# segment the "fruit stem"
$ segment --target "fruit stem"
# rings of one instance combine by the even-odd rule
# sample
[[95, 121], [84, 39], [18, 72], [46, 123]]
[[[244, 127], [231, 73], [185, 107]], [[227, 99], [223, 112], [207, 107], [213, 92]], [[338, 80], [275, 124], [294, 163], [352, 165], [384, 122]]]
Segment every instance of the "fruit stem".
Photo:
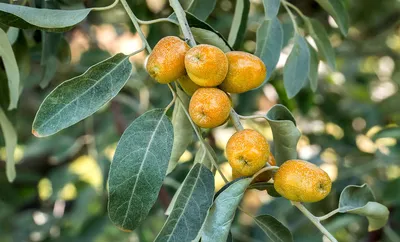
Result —
[[267, 166], [269, 167], [265, 167], [260, 170], [252, 176], [252, 180], [254, 180], [257, 176], [266, 171], [272, 170], [271, 171], [279, 169], [279, 167], [277, 166]]
[[240, 121], [239, 116], [233, 108], [231, 108], [230, 113], [230, 118], [234, 126], [237, 131], [240, 131], [244, 129]]
[[332, 242], [338, 242], [335, 238], [320, 222], [318, 218], [314, 216], [311, 212], [309, 212], [305, 206], [299, 202], [297, 202], [291, 201], [292, 205], [296, 206], [317, 228]]
[[338, 208], [334, 210], [325, 215], [318, 217], [316, 218], [320, 221], [322, 221], [327, 219], [339, 212], [339, 208]]
[[[100, 7], [92, 8], [93, 11], [102, 11], [111, 9], [116, 6], [119, 2], [119, 0], [115, 0], [112, 4], [104, 7]], [[22, 6], [25, 5], [24, 3]]]
[[190, 30], [190, 27], [187, 21], [185, 12], [184, 11], [181, 5], [178, 0], [169, 0], [170, 4], [170, 5], [173, 9], [176, 15], [185, 39], [187, 39], [189, 43], [188, 44], [192, 47], [196, 46], [196, 43], [192, 34]]

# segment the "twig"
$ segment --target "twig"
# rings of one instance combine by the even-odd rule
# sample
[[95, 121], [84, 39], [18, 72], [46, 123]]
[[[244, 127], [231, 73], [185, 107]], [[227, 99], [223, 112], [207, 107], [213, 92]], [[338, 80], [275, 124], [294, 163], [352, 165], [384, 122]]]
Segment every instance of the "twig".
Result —
[[111, 9], [116, 6], [119, 2], [119, 0], [115, 0], [111, 5], [103, 7], [100, 7], [92, 8], [92, 11], [102, 11]]
[[319, 217], [315, 217], [320, 221], [321, 221], [325, 220], [338, 213], [339, 212], [339, 208], [338, 208], [334, 210], [325, 215]]

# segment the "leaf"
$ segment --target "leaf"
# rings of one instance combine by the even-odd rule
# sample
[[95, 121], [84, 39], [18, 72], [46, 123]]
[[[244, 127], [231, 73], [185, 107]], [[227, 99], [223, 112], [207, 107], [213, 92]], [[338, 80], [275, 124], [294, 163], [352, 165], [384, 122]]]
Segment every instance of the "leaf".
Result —
[[228, 39], [228, 43], [235, 49], [239, 49], [244, 39], [247, 26], [247, 22], [249, 13], [250, 5], [250, 1], [248, 0], [237, 0], [233, 19]]
[[132, 66], [129, 60], [129, 56], [118, 54], [89, 68], [84, 74], [64, 82], [51, 92], [45, 99], [41, 105], [36, 115], [33, 125], [33, 134], [39, 137], [48, 136], [72, 125], [91, 115], [99, 109], [106, 103], [116, 96], [128, 79], [131, 73]]
[[265, 16], [265, 19], [270, 20], [274, 19], [277, 15], [279, 11], [280, 4], [280, 0], [263, 0]]
[[273, 183], [263, 182], [256, 182], [258, 183], [254, 183], [249, 186], [249, 189], [256, 189], [261, 191], [266, 190], [269, 195], [273, 197], [281, 197], [281, 195], [275, 190], [274, 185]]
[[362, 186], [352, 185], [346, 187], [342, 192], [340, 196], [339, 203], [339, 212], [344, 213], [352, 213], [361, 215], [366, 216], [369, 222], [369, 226], [368, 230], [371, 231], [377, 230], [383, 227], [386, 223], [388, 219], [389, 215], [389, 210], [385, 206], [381, 204], [376, 202], [373, 194], [367, 184], [363, 184]]
[[126, 129], [119, 142], [110, 168], [109, 177], [109, 199], [108, 206], [109, 216], [112, 222], [118, 227], [124, 230], [134, 230], [146, 217], [149, 211], [157, 199], [168, 165], [173, 143], [173, 128], [171, 123], [165, 114], [163, 109], [157, 109], [146, 112], [138, 118]]
[[318, 49], [318, 53], [320, 53], [324, 58], [329, 66], [334, 70], [336, 69], [336, 64], [335, 53], [332, 47], [329, 39], [328, 34], [325, 29], [320, 22], [314, 19], [309, 19], [309, 18], [306, 20], [306, 24], [309, 32], [311, 36], [314, 40], [316, 44]]
[[19, 34], [19, 30], [18, 28], [10, 27], [9, 28], [7, 31], [7, 35], [10, 43], [12, 46], [16, 41], [18, 38]]
[[256, 50], [255, 53], [256, 56], [260, 57], [266, 66], [267, 70], [267, 75], [266, 80], [270, 80], [269, 79], [279, 60], [280, 54], [282, 48], [283, 38], [283, 30], [278, 18], [274, 18], [270, 20], [264, 20], [260, 26], [257, 30]]
[[400, 127], [388, 127], [390, 128], [385, 128], [377, 132], [377, 133], [372, 136], [372, 140], [375, 141], [378, 139], [383, 138], [389, 138], [400, 139]]
[[191, 170], [183, 183], [182, 188], [176, 200], [175, 205], [171, 213], [155, 241], [192, 241], [198, 234], [207, 215], [208, 210], [212, 204], [214, 191], [214, 178], [211, 171], [201, 164], [196, 164]]
[[349, 24], [349, 17], [347, 12], [342, 1], [343, 0], [316, 0], [322, 8], [326, 11], [334, 18], [340, 29], [340, 30], [344, 36], [346, 36], [348, 32]]
[[310, 64], [310, 55], [309, 50], [307, 46], [307, 43], [303, 37], [298, 34], [296, 34], [294, 41], [294, 45], [292, 50], [285, 64], [283, 74], [284, 83], [285, 89], [289, 98], [293, 98], [300, 90], [304, 85], [306, 83], [309, 72]]
[[174, 129], [174, 141], [171, 156], [168, 167], [167, 174], [173, 171], [177, 164], [180, 158], [187, 148], [190, 143], [192, 142], [193, 138], [193, 133], [191, 124], [186, 115], [184, 109], [188, 110], [189, 102], [189, 97], [179, 88], [177, 88], [177, 94], [183, 102], [183, 104], [178, 98], [175, 105], [172, 116], [172, 122]]
[[176, 191], [173, 197], [172, 198], [170, 203], [167, 208], [165, 212], [165, 215], [169, 216], [173, 210], [174, 207], [177, 199], [182, 189], [183, 185], [184, 184], [180, 184], [179, 188]]
[[281, 223], [275, 218], [273, 216], [267, 215], [259, 215], [261, 216], [254, 217], [254, 220], [257, 225], [264, 231], [270, 240], [270, 241], [275, 242], [292, 242], [293, 240], [292, 234], [291, 234], [290, 230]]
[[12, 124], [11, 124], [2, 108], [0, 106], [0, 124], [2, 132], [4, 137], [6, 148], [6, 173], [8, 181], [11, 182], [15, 180], [16, 174], [15, 167], [14, 152], [17, 145], [17, 134]]
[[273, 106], [266, 115], [266, 119], [267, 119], [271, 127], [273, 135], [274, 144], [275, 152], [274, 152], [277, 163], [279, 165], [288, 160], [297, 158], [297, 150], [296, 152], [297, 143], [301, 135], [300, 131], [297, 129], [295, 120], [291, 113], [285, 106], [279, 104]]
[[187, 10], [187, 11], [191, 13], [198, 18], [202, 20], [206, 20], [210, 14], [211, 14], [214, 9], [216, 4], [216, 0], [192, 0], [192, 1]]
[[210, 210], [205, 223], [202, 233], [202, 242], [225, 242], [227, 239], [230, 231], [230, 227], [234, 217], [237, 208], [243, 196], [246, 189], [250, 183], [251, 179], [247, 178], [245, 179], [240, 179], [235, 182], [227, 184], [228, 187], [221, 189], [224, 189], [216, 198], [213, 205]]
[[309, 73], [308, 78], [309, 79], [312, 91], [315, 92], [317, 88], [318, 82], [318, 69], [319, 61], [317, 53], [315, 49], [314, 49], [309, 43], [308, 46], [310, 54], [310, 69]]
[[10, 97], [10, 101], [8, 109], [9, 110], [16, 108], [17, 106], [19, 95], [19, 86], [20, 80], [19, 71], [15, 56], [8, 38], [7, 34], [0, 28], [0, 57], [2, 57], [3, 63], [5, 68], [8, 81], [9, 93]]
[[[13, 46], [13, 51], [18, 65], [20, 76], [20, 80], [19, 89], [20, 93], [25, 85], [26, 87], [28, 77], [30, 76], [31, 68], [31, 58], [28, 43], [26, 39], [23, 31], [21, 31], [16, 41]], [[35, 85], [31, 82], [29, 82], [30, 85]]]
[[91, 10], [92, 9], [70, 10], [65, 10], [43, 9], [34, 8], [17, 5], [6, 4], [4, 3], [0, 3], [0, 22], [6, 25], [11, 26], [22, 29], [37, 29], [44, 30], [50, 32], [62, 32], [70, 30], [75, 25], [79, 23], [85, 19]]
[[214, 158], [215, 161], [218, 161], [217, 156], [215, 152], [209, 144], [205, 141], [204, 142], [204, 146], [202, 145], [200, 145], [200, 147], [195, 156], [194, 163], [194, 164], [199, 163], [203, 164], [204, 165], [208, 168], [211, 169], [213, 165], [210, 155]]

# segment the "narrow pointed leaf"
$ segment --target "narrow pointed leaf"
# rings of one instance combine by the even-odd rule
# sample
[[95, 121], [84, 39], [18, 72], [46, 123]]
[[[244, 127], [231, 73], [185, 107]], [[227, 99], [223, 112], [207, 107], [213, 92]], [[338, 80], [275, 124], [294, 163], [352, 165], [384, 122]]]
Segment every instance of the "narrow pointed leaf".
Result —
[[267, 75], [266, 80], [269, 80], [279, 60], [280, 54], [282, 48], [283, 38], [283, 30], [281, 24], [277, 18], [273, 18], [270, 20], [264, 20], [260, 26], [257, 30], [256, 50], [255, 53], [263, 61], [266, 66], [267, 70]]
[[280, 222], [272, 216], [268, 215], [261, 215], [254, 218], [255, 223], [265, 232], [271, 242], [292, 242], [293, 240], [292, 234], [291, 234], [290, 230], [286, 227]]
[[1, 28], [0, 30], [0, 57], [2, 58], [3, 62], [5, 68], [8, 81], [10, 100], [8, 110], [13, 109], [17, 107], [19, 96], [19, 90], [20, 78], [19, 71], [16, 59], [12, 48], [7, 35]]
[[187, 10], [189, 12], [196, 16], [198, 18], [204, 21], [205, 20], [207, 19], [214, 9], [216, 4], [216, 0], [192, 0], [192, 1]]
[[250, 1], [248, 0], [237, 0], [233, 19], [228, 39], [228, 43], [235, 49], [239, 49], [244, 39], [245, 34], [247, 26], [247, 21], [249, 13], [250, 5]]
[[278, 13], [280, 5], [280, 0], [263, 0], [265, 16], [265, 19], [270, 20], [276, 17]]
[[41, 105], [36, 115], [33, 125], [33, 132], [36, 136], [41, 137], [51, 135], [78, 122], [94, 113], [110, 100], [117, 95], [128, 79], [131, 73], [132, 66], [129, 60], [129, 56], [118, 54], [110, 58], [93, 66], [83, 74], [79, 76], [64, 82], [51, 92], [45, 99]]
[[346, 36], [348, 32], [349, 24], [349, 17], [342, 0], [316, 0], [321, 6], [326, 11], [334, 18], [340, 29], [340, 30], [344, 36]]
[[294, 40], [294, 45], [292, 50], [285, 64], [283, 76], [285, 89], [289, 98], [292, 98], [299, 92], [306, 82], [308, 77], [310, 64], [310, 53], [308, 48], [307, 43], [303, 37], [297, 34]]
[[124, 230], [134, 230], [147, 216], [149, 211], [156, 201], [163, 181], [164, 180], [173, 144], [173, 128], [171, 123], [165, 114], [163, 109], [157, 109], [146, 112], [138, 118], [126, 129], [119, 142], [110, 168], [109, 177], [109, 195], [108, 210], [111, 221], [118, 227]]
[[4, 137], [6, 148], [6, 173], [8, 181], [11, 182], [15, 179], [16, 175], [15, 166], [14, 153], [17, 143], [17, 134], [13, 126], [7, 117], [5, 113], [1, 107], [0, 108], [0, 126]]
[[296, 146], [297, 148], [297, 143], [301, 135], [300, 131], [297, 129], [295, 120], [289, 110], [284, 106], [279, 104], [274, 106], [270, 109], [266, 115], [266, 117], [270, 125], [272, 130], [275, 150], [275, 158], [279, 166], [284, 162], [288, 160], [297, 158], [297, 153]]
[[310, 54], [310, 69], [308, 77], [312, 91], [315, 92], [317, 88], [318, 82], [318, 68], [319, 62], [318, 55], [315, 49], [309, 44], [308, 45], [308, 46]]
[[175, 205], [171, 213], [155, 241], [191, 241], [195, 239], [199, 232], [202, 226], [213, 200], [214, 188], [214, 178], [212, 172], [202, 164], [196, 164], [191, 170], [183, 183], [182, 188], [176, 200]]
[[206, 222], [202, 231], [202, 242], [226, 242], [229, 235], [231, 224], [234, 218], [235, 213], [238, 206], [243, 196], [246, 189], [251, 182], [251, 178], [247, 178], [238, 180], [232, 183], [227, 184], [223, 191], [216, 197], [207, 217]]
[[0, 22], [7, 25], [22, 29], [38, 29], [47, 31], [52, 32], [62, 32], [70, 30], [73, 26], [81, 22], [90, 13], [91, 9], [71, 10], [65, 10], [43, 9], [34, 8], [10, 4], [0, 3]]

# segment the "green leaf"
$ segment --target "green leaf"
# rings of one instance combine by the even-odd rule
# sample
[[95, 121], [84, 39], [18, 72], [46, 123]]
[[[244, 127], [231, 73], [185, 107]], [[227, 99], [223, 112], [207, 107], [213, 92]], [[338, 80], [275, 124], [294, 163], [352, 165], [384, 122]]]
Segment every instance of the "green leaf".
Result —
[[109, 199], [108, 206], [109, 216], [112, 222], [118, 227], [124, 230], [134, 230], [146, 217], [151, 208], [156, 201], [167, 169], [173, 143], [173, 128], [171, 122], [165, 114], [163, 109], [157, 109], [146, 112], [138, 118], [126, 129], [119, 142], [110, 168], [109, 177]]
[[342, 192], [340, 196], [339, 203], [339, 212], [344, 213], [350, 213], [362, 215], [367, 217], [369, 224], [368, 230], [371, 231], [377, 230], [383, 227], [386, 223], [388, 219], [389, 215], [389, 211], [386, 206], [376, 202], [373, 194], [371, 190], [366, 183], [361, 186], [351, 185], [346, 187]]
[[310, 54], [310, 69], [309, 73], [308, 78], [309, 79], [312, 91], [315, 92], [317, 88], [318, 82], [318, 69], [319, 61], [317, 53], [315, 49], [314, 49], [309, 43], [308, 46]]
[[8, 181], [11, 182], [15, 179], [16, 175], [15, 166], [14, 153], [17, 143], [17, 134], [13, 126], [7, 117], [5, 113], [1, 107], [0, 108], [0, 124], [2, 132], [4, 137], [6, 148], [6, 173]]
[[9, 28], [7, 31], [7, 35], [10, 43], [12, 45], [17, 41], [19, 34], [19, 30], [18, 28], [10, 27]]
[[8, 81], [9, 93], [10, 97], [10, 101], [8, 109], [10, 110], [16, 108], [18, 103], [19, 95], [19, 88], [20, 78], [19, 71], [16, 59], [12, 48], [7, 35], [1, 28], [0, 31], [0, 57], [2, 58], [3, 62], [5, 68]]
[[45, 99], [41, 105], [36, 115], [33, 125], [33, 133], [39, 137], [48, 136], [72, 125], [91, 115], [99, 109], [106, 103], [116, 96], [128, 79], [131, 73], [132, 66], [129, 60], [129, 56], [118, 54], [89, 68], [84, 74], [64, 82], [51, 92]]
[[246, 30], [250, 6], [250, 1], [248, 0], [237, 0], [233, 19], [228, 39], [228, 43], [235, 49], [239, 49], [244, 39], [245, 34]]
[[274, 217], [269, 215], [259, 215], [261, 216], [254, 217], [254, 220], [257, 225], [264, 231], [270, 240], [270, 241], [275, 242], [292, 242], [293, 240], [292, 234], [291, 234], [290, 230], [286, 227]]
[[314, 40], [316, 44], [318, 49], [318, 53], [320, 53], [330, 67], [334, 70], [336, 69], [336, 64], [335, 53], [332, 47], [329, 39], [328, 34], [325, 29], [319, 21], [312, 19], [307, 19], [306, 22], [307, 27], [309, 32], [311, 36]]
[[266, 119], [267, 119], [271, 127], [273, 135], [274, 144], [275, 152], [274, 152], [277, 163], [279, 165], [288, 160], [297, 158], [297, 150], [296, 152], [297, 143], [301, 135], [300, 131], [297, 129], [295, 120], [291, 113], [285, 106], [279, 104], [273, 106], [266, 115]]
[[189, 98], [179, 87], [177, 90], [177, 95], [181, 98], [176, 100], [175, 105], [172, 116], [172, 122], [174, 129], [174, 141], [171, 156], [168, 167], [167, 174], [173, 171], [177, 164], [180, 158], [187, 148], [190, 143], [192, 142], [193, 138], [193, 133], [191, 124], [184, 111], [184, 109], [188, 110], [189, 102]]
[[196, 164], [191, 170], [183, 183], [182, 188], [176, 200], [175, 205], [163, 228], [158, 235], [155, 241], [192, 241], [198, 234], [207, 215], [208, 210], [212, 204], [214, 192], [214, 177], [211, 171], [201, 164]]
[[27, 7], [23, 6], [0, 3], [0, 22], [6, 25], [11, 26], [22, 29], [38, 29], [47, 31], [52, 32], [62, 32], [70, 30], [73, 26], [79, 23], [84, 19], [85, 19], [91, 10], [92, 9], [70, 10], [64, 10], [42, 9]]
[[280, 0], [263, 0], [265, 15], [265, 19], [270, 20], [271, 20], [277, 16], [279, 10], [280, 4]]
[[216, 4], [216, 0], [192, 0], [192, 1], [187, 10], [187, 11], [191, 13], [198, 18], [202, 20], [206, 20], [212, 12], [214, 9]]
[[[21, 31], [16, 41], [13, 46], [13, 49], [18, 66], [20, 75], [20, 81], [19, 90], [22, 91], [23, 87], [27, 85], [27, 80], [29, 78], [31, 70], [31, 58], [28, 43], [25, 36], [23, 31]], [[31, 82], [28, 83], [30, 85], [36, 85]]]
[[275, 190], [274, 185], [273, 183], [263, 182], [256, 182], [258, 183], [254, 183], [249, 186], [249, 189], [256, 189], [262, 191], [266, 190], [269, 195], [273, 197], [281, 197], [281, 195]]
[[266, 80], [270, 80], [269, 79], [279, 60], [280, 54], [282, 48], [283, 38], [283, 30], [281, 24], [277, 18], [274, 18], [270, 20], [264, 20], [260, 26], [257, 30], [256, 50], [255, 53], [256, 56], [260, 57], [266, 66], [267, 70], [267, 75]]
[[390, 128], [385, 128], [377, 132], [377, 133], [372, 136], [372, 140], [375, 141], [378, 139], [383, 138], [389, 138], [400, 139], [400, 127], [388, 127]]
[[204, 165], [208, 168], [211, 169], [213, 165], [210, 155], [214, 158], [215, 161], [218, 161], [217, 156], [215, 152], [209, 144], [205, 141], [204, 142], [204, 146], [200, 144], [200, 147], [195, 156], [194, 163], [194, 164], [199, 163], [203, 164]]
[[343, 0], [316, 0], [321, 6], [326, 11], [334, 18], [340, 29], [340, 30], [344, 36], [346, 36], [348, 32], [349, 24], [349, 17], [347, 12], [342, 1]]
[[203, 228], [202, 235], [202, 242], [225, 242], [227, 239], [230, 231], [230, 227], [234, 217], [237, 208], [243, 196], [246, 189], [251, 182], [251, 178], [247, 178], [238, 180], [232, 183], [227, 184], [228, 187], [221, 189], [224, 189], [216, 198], [213, 205], [210, 210]]
[[285, 89], [289, 98], [292, 98], [299, 92], [306, 82], [308, 77], [310, 65], [310, 55], [307, 43], [304, 38], [300, 34], [296, 34], [294, 41], [294, 45], [292, 50], [285, 64], [283, 76]]

